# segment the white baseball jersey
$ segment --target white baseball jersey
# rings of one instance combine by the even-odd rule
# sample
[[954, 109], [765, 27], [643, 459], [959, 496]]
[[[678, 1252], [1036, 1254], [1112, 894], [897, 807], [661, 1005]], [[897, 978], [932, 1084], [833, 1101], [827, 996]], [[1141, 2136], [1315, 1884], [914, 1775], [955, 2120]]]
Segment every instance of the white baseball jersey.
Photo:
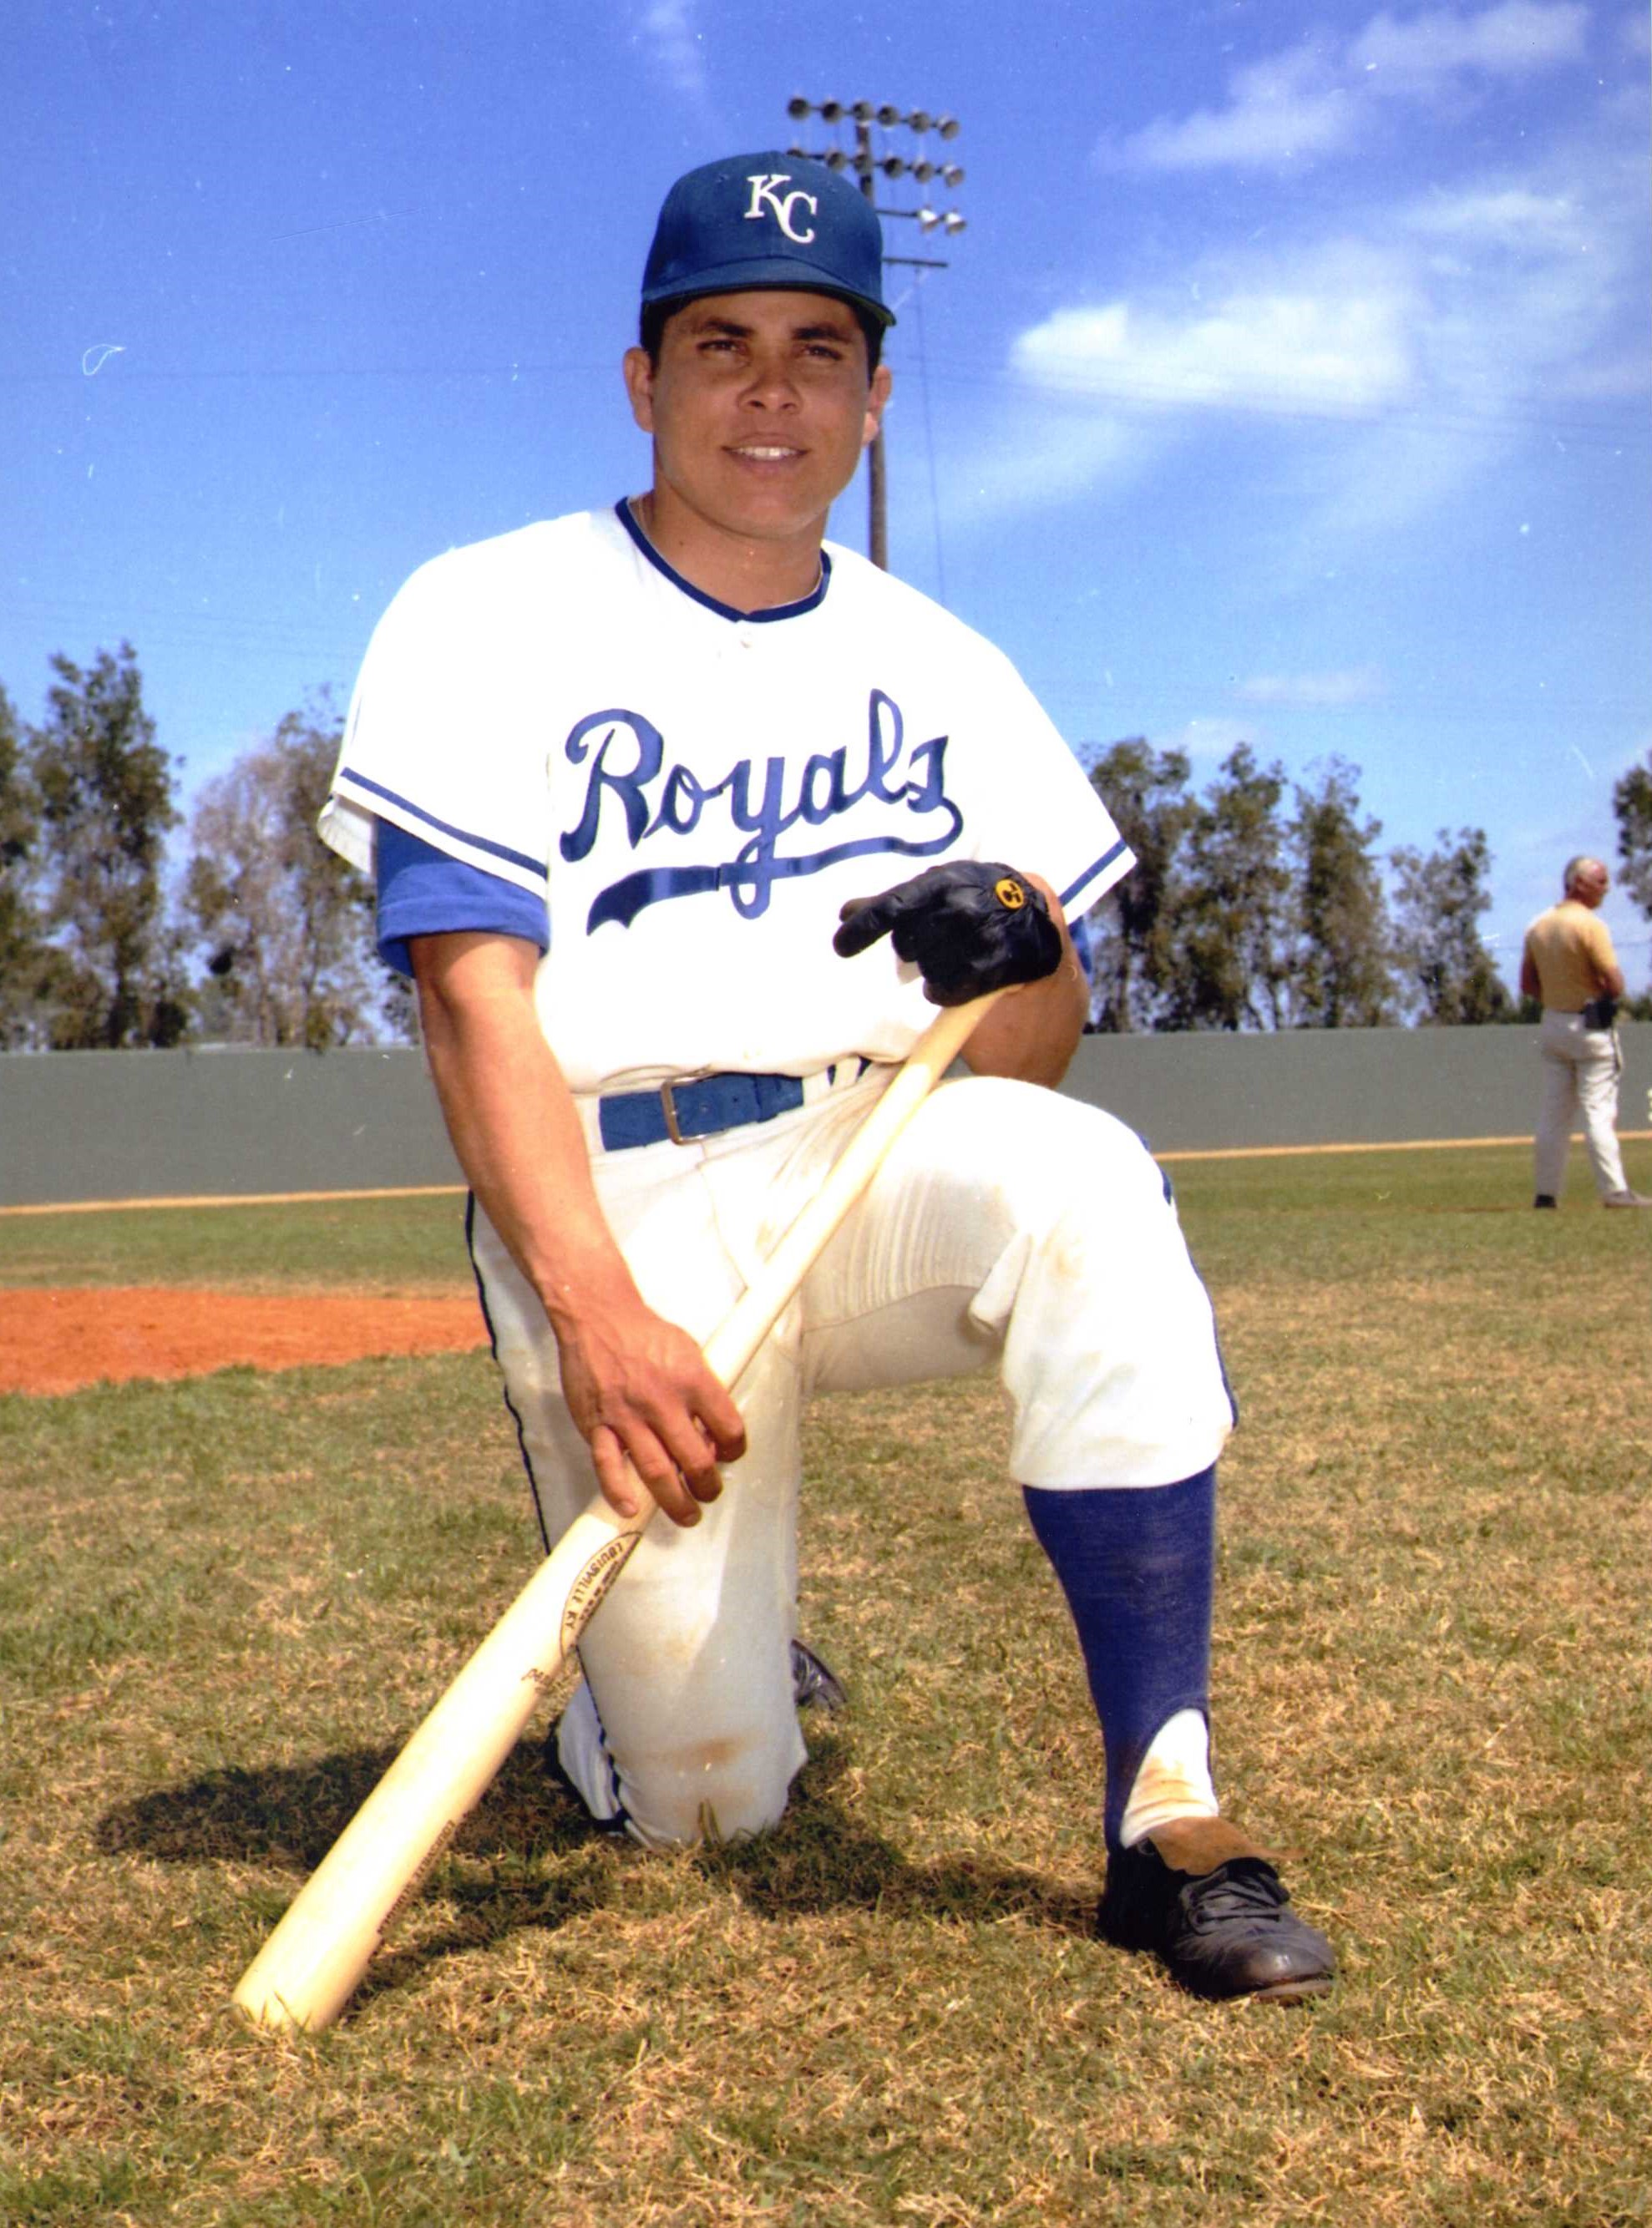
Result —
[[1002, 652], [927, 599], [847, 550], [828, 544], [817, 590], [800, 603], [745, 616], [704, 595], [658, 557], [623, 503], [611, 513], [579, 513], [446, 554], [414, 573], [376, 629], [355, 690], [322, 832], [331, 847], [370, 873], [375, 820], [394, 822], [451, 856], [547, 898], [551, 936], [535, 986], [540, 1021], [573, 1089], [586, 1092], [720, 1069], [806, 1074], [848, 1053], [900, 1059], [931, 1017], [915, 970], [896, 963], [887, 940], [850, 961], [831, 950], [840, 907], [950, 858], [997, 859], [1047, 879], [1073, 915], [1085, 912], [1132, 864], [1131, 855], [1068, 748]]

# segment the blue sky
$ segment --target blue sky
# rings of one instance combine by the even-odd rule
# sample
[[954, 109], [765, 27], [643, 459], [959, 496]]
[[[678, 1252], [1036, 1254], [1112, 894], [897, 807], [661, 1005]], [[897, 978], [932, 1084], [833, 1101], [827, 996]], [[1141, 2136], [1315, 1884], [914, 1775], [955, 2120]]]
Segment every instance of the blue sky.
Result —
[[[654, 212], [673, 176], [711, 156], [788, 144], [792, 93], [955, 113], [966, 232], [941, 249], [892, 218], [891, 253], [946, 254], [946, 271], [892, 270], [896, 400], [888, 421], [892, 565], [1006, 647], [1075, 744], [1139, 733], [1191, 748], [1201, 780], [1239, 737], [1296, 774], [1335, 752], [1357, 764], [1386, 848], [1469, 823], [1486, 828], [1495, 860], [1490, 934], [1506, 968], [1571, 850], [1612, 851], [1611, 783], [1652, 746], [1652, 285], [1648, 230], [1649, 43], [1645, 8], [1595, 0], [1381, 8], [1245, 0], [1145, 8], [1113, 0], [827, 10], [788, 0], [412, 0], [395, 10], [360, 0], [10, 0], [0, 30], [7, 99], [0, 273], [0, 679], [26, 719], [40, 716], [50, 653], [135, 644], [163, 746], [183, 759], [185, 797], [327, 683], [343, 698], [373, 623], [406, 573], [438, 549], [641, 488], [648, 468], [618, 380]], [[1648, 925], [1615, 891], [1606, 908], [1635, 987], [1648, 980]], [[834, 518], [838, 537], [863, 547], [866, 498], [857, 483]], [[880, 198], [915, 208], [910, 179]]]

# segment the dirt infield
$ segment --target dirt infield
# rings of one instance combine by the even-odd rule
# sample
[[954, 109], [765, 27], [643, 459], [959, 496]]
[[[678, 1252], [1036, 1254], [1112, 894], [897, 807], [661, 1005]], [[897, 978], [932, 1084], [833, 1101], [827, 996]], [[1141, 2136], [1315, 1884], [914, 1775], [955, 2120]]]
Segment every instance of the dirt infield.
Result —
[[242, 1364], [272, 1372], [308, 1364], [343, 1363], [373, 1357], [467, 1350], [487, 1343], [485, 1327], [475, 1296], [389, 1298], [349, 1294], [253, 1296], [170, 1287], [92, 1287], [0, 1290], [0, 1392], [63, 1393], [99, 1382], [182, 1378]]

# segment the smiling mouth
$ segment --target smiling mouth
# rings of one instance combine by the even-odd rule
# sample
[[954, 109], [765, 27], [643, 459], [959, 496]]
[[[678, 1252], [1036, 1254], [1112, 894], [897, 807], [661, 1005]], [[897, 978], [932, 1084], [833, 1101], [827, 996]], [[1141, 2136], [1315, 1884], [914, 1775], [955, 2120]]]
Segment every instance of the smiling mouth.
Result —
[[744, 445], [733, 448], [731, 453], [743, 459], [761, 462], [781, 462], [801, 456], [804, 452], [797, 447], [787, 445]]

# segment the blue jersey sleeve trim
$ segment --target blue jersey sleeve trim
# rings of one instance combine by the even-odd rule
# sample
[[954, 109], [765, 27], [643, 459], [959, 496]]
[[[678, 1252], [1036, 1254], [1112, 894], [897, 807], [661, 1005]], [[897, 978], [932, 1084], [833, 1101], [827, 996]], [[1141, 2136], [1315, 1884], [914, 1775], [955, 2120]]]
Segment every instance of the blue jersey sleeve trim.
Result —
[[548, 915], [545, 900], [515, 884], [455, 859], [395, 823], [381, 820], [376, 824], [377, 948], [383, 961], [402, 975], [413, 973], [407, 940], [414, 936], [467, 931], [513, 936], [535, 944], [541, 952], [549, 948]]
[[1082, 917], [1070, 925], [1069, 934], [1074, 952], [1086, 982], [1094, 984], [1094, 953], [1092, 936], [1087, 919]]
[[440, 820], [406, 797], [349, 766], [341, 767], [338, 778], [355, 789], [381, 798], [426, 825], [472, 848], [533, 874], [542, 881], [549, 880], [545, 861]]
[[1127, 852], [1128, 845], [1121, 838], [1060, 893], [1060, 902], [1065, 910], [1099, 875]]

